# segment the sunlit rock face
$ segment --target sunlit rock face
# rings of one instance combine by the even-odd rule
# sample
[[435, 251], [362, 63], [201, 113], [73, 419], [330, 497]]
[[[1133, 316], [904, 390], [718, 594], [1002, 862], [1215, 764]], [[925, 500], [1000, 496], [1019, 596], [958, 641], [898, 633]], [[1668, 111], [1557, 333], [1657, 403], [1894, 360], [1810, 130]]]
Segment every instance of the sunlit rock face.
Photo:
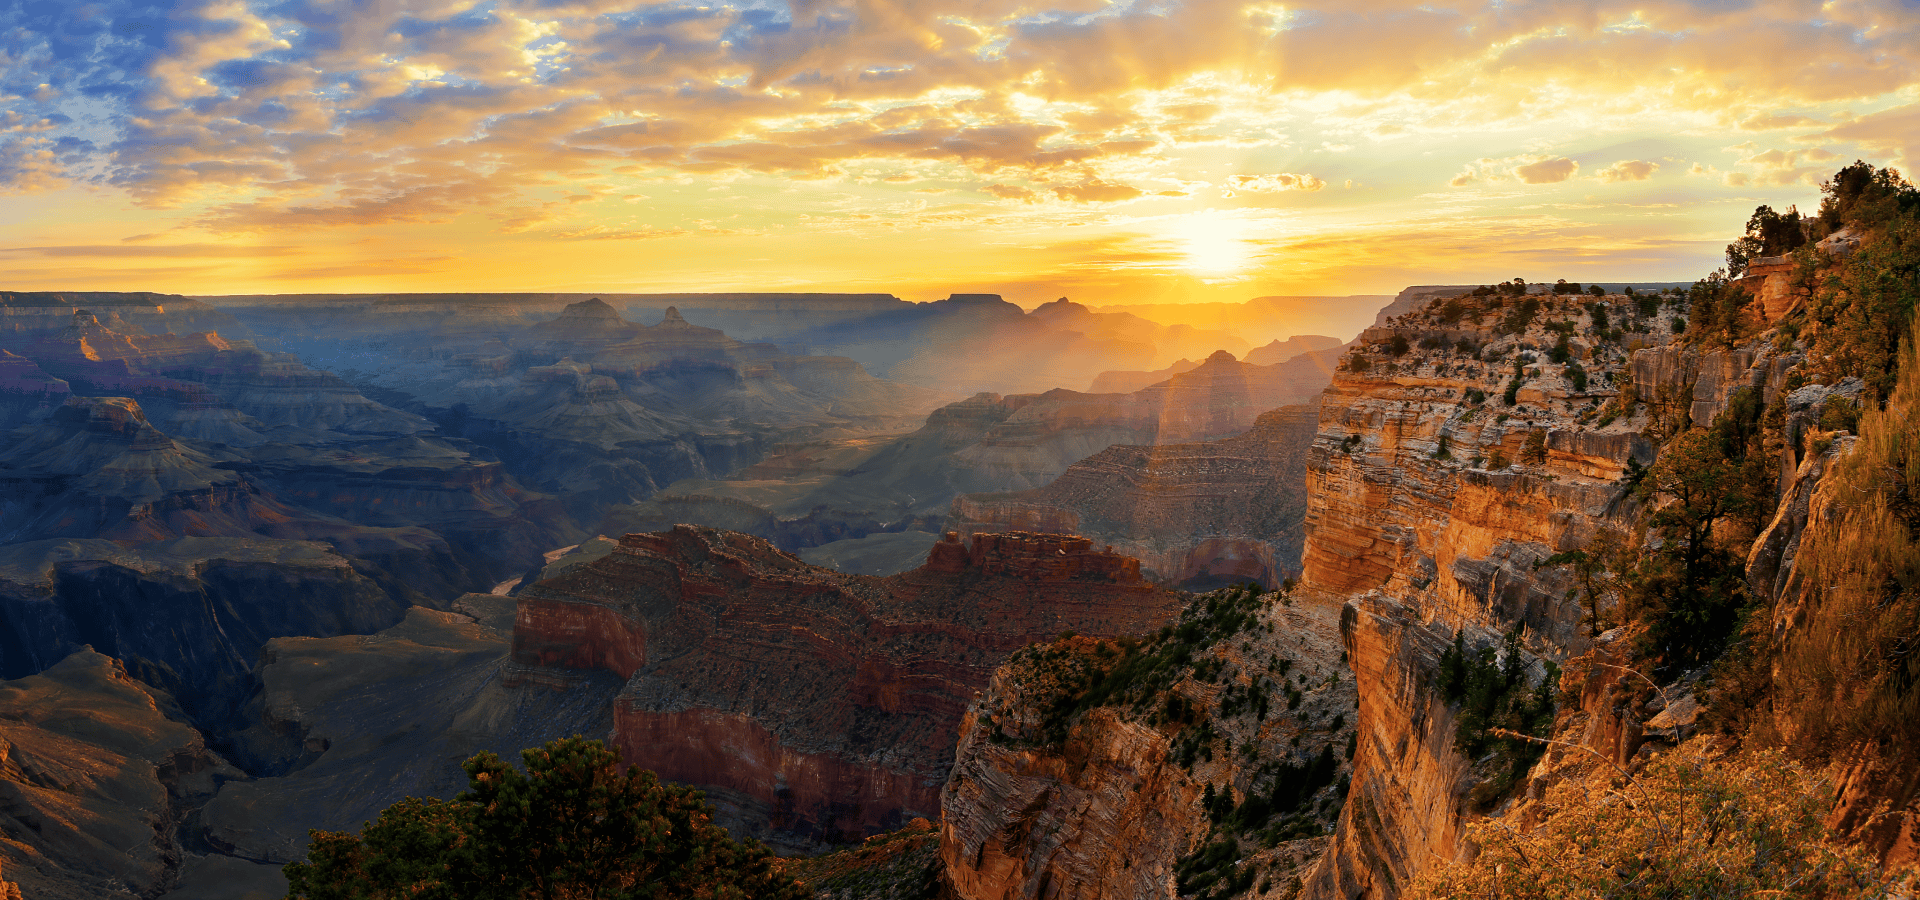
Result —
[[156, 896], [170, 888], [183, 849], [173, 828], [176, 821], [208, 797], [219, 780], [242, 775], [208, 751], [201, 734], [180, 720], [169, 696], [131, 677], [119, 660], [82, 648], [41, 673], [0, 684], [0, 788], [8, 800], [0, 816], [8, 836], [0, 847], [0, 897], [70, 900], [108, 896]]
[[615, 706], [615, 741], [630, 762], [708, 789], [730, 820], [789, 847], [809, 847], [896, 827], [916, 816], [936, 818], [962, 712], [1008, 652], [1065, 631], [1114, 636], [1153, 630], [1178, 604], [1178, 595], [1146, 582], [1133, 559], [1095, 549], [1085, 538], [1024, 534], [977, 535], [968, 543], [953, 536], [935, 545], [922, 568], [886, 578], [854, 576], [818, 568], [745, 535], [683, 525], [665, 533], [627, 535], [610, 554], [526, 589], [518, 597], [513, 660], [531, 670], [601, 668], [629, 679]]
[[969, 494], [956, 498], [948, 526], [963, 533], [1017, 530], [1079, 534], [1139, 559], [1152, 576], [1164, 582], [1200, 589], [1251, 580], [1272, 586], [1299, 572], [1305, 497], [1305, 459], [1316, 430], [1317, 408], [1296, 405], [1265, 413], [1243, 434], [1204, 443], [1112, 447], [1078, 462], [1046, 486], [1037, 490], [995, 494]]
[[[965, 900], [1065, 897], [1170, 899], [1177, 896], [1178, 865], [1208, 838], [1211, 814], [1204, 799], [1218, 793], [1243, 801], [1270, 786], [1269, 769], [1344, 748], [1354, 708], [1354, 683], [1344, 676], [1338, 637], [1340, 608], [1328, 603], [1283, 602], [1270, 594], [1253, 609], [1254, 628], [1197, 650], [1187, 663], [1174, 663], [1170, 686], [1144, 709], [1122, 703], [1090, 709], [1057, 740], [1048, 737], [1047, 721], [1056, 716], [1057, 664], [1026, 654], [1004, 664], [968, 709], [943, 803], [941, 850], [948, 890]], [[1328, 844], [1325, 836], [1308, 836], [1267, 846], [1243, 845], [1237, 856], [1251, 860], [1281, 892]], [[1284, 658], [1307, 685], [1297, 706], [1282, 698], [1271, 714], [1225, 704], [1274, 672], [1268, 665]], [[1099, 655], [1094, 641], [1078, 636], [1037, 650]], [[1177, 697], [1193, 711], [1191, 721], [1172, 721], [1157, 714], [1168, 697]], [[1330, 822], [1339, 801], [1337, 785], [1328, 785], [1317, 798], [1322, 822]], [[1191, 739], [1210, 748], [1203, 755], [1180, 750]]]
[[[1761, 350], [1704, 353], [1671, 345], [1670, 309], [1642, 320], [1623, 296], [1601, 298], [1627, 336], [1619, 343], [1598, 339], [1583, 299], [1542, 295], [1540, 311], [1526, 331], [1502, 334], [1491, 328], [1499, 313], [1447, 322], [1435, 306], [1410, 309], [1365, 332], [1322, 399], [1319, 427], [1308, 461], [1303, 588], [1344, 603], [1343, 638], [1360, 693], [1360, 724], [1352, 790], [1333, 847], [1307, 884], [1307, 897], [1395, 897], [1427, 869], [1460, 856], [1468, 764], [1454, 753], [1452, 716], [1432, 688], [1439, 654], [1460, 630], [1472, 645], [1524, 625], [1532, 651], [1560, 661], [1590, 649], [1564, 570], [1538, 565], [1556, 552], [1584, 547], [1601, 527], [1625, 527], [1633, 511], [1623, 478], [1630, 464], [1649, 465], [1659, 441], [1677, 428], [1710, 422], [1738, 387], [1752, 385], [1770, 401], [1790, 360]], [[1542, 329], [1547, 322], [1572, 322], [1569, 364], [1552, 363], [1545, 352], [1560, 338]], [[1600, 411], [1628, 385], [1641, 403], [1612, 418]], [[1523, 360], [1513, 406], [1502, 403], [1517, 360]], [[1570, 365], [1585, 372], [1583, 390]]]

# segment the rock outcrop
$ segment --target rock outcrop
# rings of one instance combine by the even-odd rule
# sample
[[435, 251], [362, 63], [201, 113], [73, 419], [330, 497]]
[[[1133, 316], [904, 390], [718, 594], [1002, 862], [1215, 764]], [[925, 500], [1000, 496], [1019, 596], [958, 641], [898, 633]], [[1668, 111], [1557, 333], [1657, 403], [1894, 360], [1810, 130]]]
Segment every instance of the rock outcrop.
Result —
[[[310, 828], [353, 831], [393, 803], [407, 796], [450, 798], [468, 785], [459, 764], [482, 750], [516, 761], [522, 749], [572, 734], [604, 739], [612, 724], [611, 700], [621, 685], [617, 678], [600, 672], [548, 672], [528, 681], [508, 659], [515, 616], [511, 598], [469, 594], [445, 612], [414, 607], [397, 624], [373, 634], [282, 638], [268, 642], [261, 654], [261, 693], [254, 701], [252, 727], [233, 736], [234, 746], [258, 759], [262, 777], [225, 783], [196, 818], [195, 841], [223, 855], [280, 865], [303, 856]], [[284, 886], [277, 870], [258, 874], [266, 884]]]
[[1251, 580], [1270, 585], [1299, 574], [1306, 498], [1306, 453], [1317, 429], [1318, 407], [1292, 406], [1264, 413], [1245, 434], [1209, 442], [1152, 446], [1114, 446], [1076, 463], [1044, 488], [1023, 492], [963, 495], [955, 499], [948, 527], [964, 534], [1013, 530], [1079, 534], [1141, 560], [1152, 577], [1198, 590]]
[[27, 896], [40, 900], [85, 900], [105, 896], [157, 896], [173, 885], [184, 850], [177, 838], [175, 823], [227, 778], [245, 777], [208, 750], [196, 730], [179, 721], [170, 697], [134, 680], [117, 660], [84, 648], [38, 674], [0, 684], [0, 827], [0, 868], [13, 885], [0, 883], [0, 898]]
[[393, 624], [404, 614], [404, 605], [355, 568], [351, 560], [321, 543], [253, 538], [187, 538], [130, 549], [104, 540], [45, 540], [0, 547], [0, 676], [18, 678], [42, 671], [86, 646], [115, 658], [130, 674], [172, 695], [196, 726], [212, 729], [232, 725], [255, 686], [254, 676], [261, 648], [271, 637], [373, 632]]
[[1353, 682], [1340, 673], [1337, 606], [1232, 591], [1194, 597], [1176, 625], [1144, 640], [1114, 645], [1079, 637], [1022, 651], [996, 672], [990, 686], [968, 709], [944, 802], [941, 851], [951, 892], [964, 900], [1058, 897], [1171, 898], [1217, 890], [1223, 896], [1287, 896], [1298, 891], [1298, 877], [1326, 845], [1325, 831], [1338, 815], [1354, 702]]
[[614, 551], [519, 593], [513, 660], [533, 671], [599, 669], [628, 680], [614, 706], [614, 739], [629, 762], [707, 789], [730, 822], [789, 847], [808, 847], [896, 828], [911, 818], [936, 816], [966, 702], [1012, 650], [1066, 631], [1097, 635], [1137, 634], [1155, 628], [1177, 608], [1178, 597], [1141, 579], [1136, 560], [1096, 550], [1083, 538], [1021, 534], [979, 535], [967, 544], [952, 536], [936, 545], [920, 569], [885, 578], [846, 575], [812, 566], [745, 535], [682, 525], [666, 533], [626, 535]]
[[[1555, 552], [1585, 547], [1600, 530], [1627, 528], [1634, 508], [1624, 478], [1631, 467], [1650, 464], [1659, 442], [1679, 429], [1709, 423], [1743, 385], [1772, 398], [1791, 359], [1763, 350], [1703, 351], [1669, 345], [1671, 304], [1644, 318], [1621, 296], [1603, 297], [1622, 342], [1592, 326], [1591, 298], [1563, 299], [1550, 294], [1491, 303], [1471, 297], [1401, 313], [1362, 335], [1322, 400], [1320, 430], [1310, 454], [1303, 590], [1346, 601], [1342, 636], [1360, 691], [1360, 726], [1352, 792], [1333, 847], [1306, 886], [1309, 898], [1395, 897], [1421, 873], [1466, 851], [1458, 839], [1474, 777], [1453, 747], [1453, 719], [1433, 686], [1439, 655], [1458, 633], [1470, 647], [1488, 645], [1501, 633], [1523, 626], [1532, 653], [1560, 661], [1592, 647], [1563, 569], [1539, 565]], [[1564, 364], [1539, 352], [1561, 340], [1543, 326], [1567, 321]]]

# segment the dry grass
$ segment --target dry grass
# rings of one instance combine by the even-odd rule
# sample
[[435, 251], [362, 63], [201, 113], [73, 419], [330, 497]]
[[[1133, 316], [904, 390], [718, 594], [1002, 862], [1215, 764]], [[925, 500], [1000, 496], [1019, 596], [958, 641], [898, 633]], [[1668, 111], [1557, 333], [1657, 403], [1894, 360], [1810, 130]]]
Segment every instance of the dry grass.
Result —
[[1834, 805], [1830, 784], [1777, 751], [1722, 756], [1697, 739], [1647, 764], [1635, 776], [1597, 763], [1551, 786], [1540, 799], [1508, 815], [1469, 826], [1467, 838], [1481, 849], [1473, 862], [1445, 867], [1424, 878], [1408, 896], [1415, 898], [1751, 898], [1856, 898], [1889, 896], [1897, 882], [1860, 849], [1840, 846], [1830, 840], [1821, 822]]

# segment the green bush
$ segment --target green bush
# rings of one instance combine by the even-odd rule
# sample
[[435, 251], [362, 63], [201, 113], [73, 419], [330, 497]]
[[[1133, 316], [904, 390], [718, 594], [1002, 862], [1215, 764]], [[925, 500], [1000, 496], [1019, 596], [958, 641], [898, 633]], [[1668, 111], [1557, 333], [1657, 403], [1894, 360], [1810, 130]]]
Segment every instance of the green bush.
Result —
[[1438, 686], [1446, 702], [1458, 707], [1454, 748], [1464, 756], [1475, 760], [1490, 751], [1496, 752], [1495, 780], [1505, 787], [1522, 774], [1540, 755], [1544, 745], [1521, 738], [1499, 736], [1501, 730], [1523, 735], [1545, 736], [1552, 728], [1559, 669], [1548, 662], [1546, 674], [1537, 685], [1528, 685], [1526, 662], [1517, 628], [1505, 634], [1499, 647], [1489, 645], [1469, 653], [1462, 633], [1456, 633], [1452, 646], [1441, 656]]
[[661, 783], [652, 773], [618, 765], [618, 755], [598, 742], [573, 737], [523, 751], [524, 772], [485, 752], [464, 763], [470, 787], [452, 801], [405, 799], [385, 811], [358, 834], [313, 831], [307, 860], [285, 866], [290, 898], [312, 900], [531, 900], [535, 898], [758, 898], [799, 900], [810, 895], [796, 882], [774, 870], [771, 855], [755, 842], [738, 843], [711, 821], [712, 809], [697, 790]]

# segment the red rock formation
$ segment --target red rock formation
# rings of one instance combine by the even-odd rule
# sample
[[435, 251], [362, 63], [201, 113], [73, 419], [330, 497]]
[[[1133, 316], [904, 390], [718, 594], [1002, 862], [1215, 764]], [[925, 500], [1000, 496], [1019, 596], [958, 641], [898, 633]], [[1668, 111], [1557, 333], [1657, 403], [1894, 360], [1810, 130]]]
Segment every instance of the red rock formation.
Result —
[[891, 829], [915, 816], [938, 816], [939, 788], [952, 764], [957, 725], [968, 702], [1008, 652], [1067, 630], [1096, 635], [1138, 634], [1156, 628], [1177, 606], [1179, 596], [1146, 583], [1133, 559], [1095, 550], [1086, 538], [1024, 534], [980, 535], [964, 544], [955, 535], [935, 546], [925, 567], [886, 578], [853, 576], [811, 566], [754, 537], [681, 525], [668, 532], [626, 535], [612, 553], [528, 588], [519, 596], [513, 660], [526, 667], [603, 668], [630, 679], [615, 708], [615, 740], [628, 760], [674, 780], [714, 787], [722, 804], [798, 843]]

